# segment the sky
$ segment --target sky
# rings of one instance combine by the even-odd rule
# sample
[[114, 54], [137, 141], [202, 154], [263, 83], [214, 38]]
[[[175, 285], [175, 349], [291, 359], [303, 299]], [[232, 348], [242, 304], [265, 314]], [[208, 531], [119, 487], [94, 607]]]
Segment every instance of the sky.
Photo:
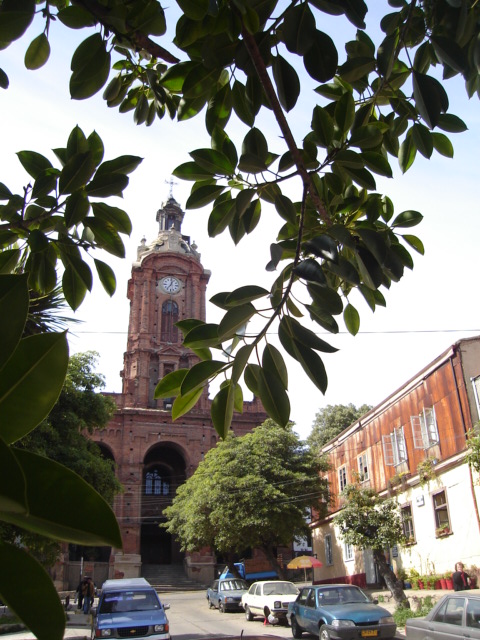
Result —
[[[425, 215], [421, 225], [410, 231], [421, 238], [425, 246], [425, 256], [412, 253], [416, 267], [388, 290], [383, 290], [388, 306], [373, 313], [360, 298], [351, 298], [361, 315], [360, 333], [352, 337], [342, 328], [336, 337], [316, 331], [340, 351], [324, 356], [329, 382], [326, 394], [322, 395], [294, 361], [288, 358], [291, 416], [301, 437], [307, 437], [318, 411], [331, 404], [377, 405], [459, 339], [480, 335], [480, 304], [477, 278], [480, 271], [480, 227], [478, 189], [480, 173], [478, 153], [480, 146], [480, 105], [477, 98], [468, 99], [460, 78], [446, 84], [452, 111], [467, 123], [468, 132], [450, 136], [456, 152], [452, 161], [435, 153], [429, 161], [418, 155], [413, 167], [403, 176], [391, 157], [394, 180], [376, 178], [378, 192], [388, 194], [395, 204], [395, 214], [413, 208]], [[69, 340], [71, 353], [92, 350], [99, 352], [98, 371], [106, 377], [106, 391], [121, 392], [121, 372], [127, 337], [129, 303], [126, 297], [127, 284], [141, 239], [151, 242], [159, 232], [155, 214], [169, 196], [171, 174], [176, 166], [189, 160], [188, 151], [211, 146], [203, 125], [203, 117], [182, 123], [156, 120], [151, 127], [135, 126], [131, 113], [123, 114], [106, 106], [100, 94], [86, 101], [71, 101], [68, 92], [69, 65], [74, 46], [90, 34], [73, 32], [52, 24], [52, 54], [46, 66], [37, 71], [26, 71], [22, 61], [29, 42], [42, 31], [42, 25], [35, 21], [26, 36], [0, 53], [0, 65], [10, 77], [10, 88], [0, 93], [0, 181], [19, 194], [28, 179], [15, 154], [21, 150], [34, 150], [56, 161], [51, 149], [65, 145], [72, 127], [79, 125], [88, 136], [95, 129], [105, 143], [105, 160], [129, 153], [145, 158], [133, 175], [122, 199], [109, 199], [109, 204], [125, 209], [133, 221], [133, 235], [124, 238], [127, 256], [123, 261], [106, 254], [100, 257], [115, 269], [118, 290], [111, 300], [97, 281], [80, 309], [68, 315], [82, 320], [82, 324], [71, 327]], [[207, 233], [208, 207], [186, 211], [182, 231], [197, 243], [204, 267], [212, 272], [207, 291], [207, 300], [219, 292], [254, 283], [270, 288], [271, 275], [264, 272], [279, 225], [273, 213], [265, 208], [259, 228], [236, 247], [227, 232], [212, 240]], [[292, 118], [298, 143], [307, 130], [313, 106], [311, 94], [300, 99]], [[356, 30], [338, 18], [327, 27], [342, 57], [344, 32], [349, 28], [353, 39]], [[184, 210], [192, 183], [175, 180], [172, 186], [174, 197]], [[280, 134], [271, 118], [261, 122], [274, 152]], [[230, 133], [239, 145], [247, 129], [234, 121]], [[221, 319], [214, 305], [207, 304], [207, 322]], [[299, 184], [291, 186], [290, 197], [299, 200]], [[385, 1], [377, 0], [372, 17], [374, 21]]]

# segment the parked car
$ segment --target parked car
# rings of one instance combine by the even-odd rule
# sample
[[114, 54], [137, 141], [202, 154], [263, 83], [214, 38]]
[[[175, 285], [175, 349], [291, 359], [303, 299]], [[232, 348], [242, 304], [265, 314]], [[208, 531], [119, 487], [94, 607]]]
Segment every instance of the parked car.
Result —
[[296, 600], [288, 608], [288, 620], [291, 626], [293, 638], [300, 638], [303, 632], [314, 634], [322, 640], [349, 640], [367, 638], [394, 638], [396, 631], [396, 625], [390, 612], [372, 601], [359, 587], [343, 584], [333, 584], [331, 585], [314, 585], [302, 588]]
[[220, 579], [214, 581], [211, 586], [207, 589], [206, 597], [210, 608], [218, 608], [220, 612], [242, 610], [241, 600], [242, 596], [248, 589], [248, 585], [245, 580], [237, 578]]
[[149, 640], [170, 640], [169, 625], [165, 610], [169, 608], [169, 604], [162, 604], [154, 588], [143, 578], [133, 578], [131, 579], [123, 579], [107, 580], [103, 585], [97, 608], [93, 609], [92, 638], [108, 638], [113, 639], [129, 637], [134, 638], [145, 638]]
[[454, 639], [459, 638], [480, 639], [480, 595], [466, 591], [450, 593], [444, 596], [424, 618], [411, 618], [406, 620], [406, 636], [409, 640], [438, 639]]
[[255, 616], [261, 616], [265, 618], [273, 617], [273, 622], [285, 620], [289, 603], [295, 600], [298, 594], [298, 590], [294, 583], [287, 581], [278, 581], [261, 581], [253, 583], [247, 593], [243, 594], [241, 601], [247, 621], [253, 620]]

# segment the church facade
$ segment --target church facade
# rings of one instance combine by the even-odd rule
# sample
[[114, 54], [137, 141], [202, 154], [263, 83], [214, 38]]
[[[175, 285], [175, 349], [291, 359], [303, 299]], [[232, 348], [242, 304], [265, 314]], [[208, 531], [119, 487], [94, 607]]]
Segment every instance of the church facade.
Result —
[[[184, 564], [187, 574], [203, 583], [213, 576], [215, 560], [211, 549], [186, 555], [181, 552], [178, 543], [159, 525], [163, 520], [163, 510], [172, 500], [178, 487], [193, 473], [207, 451], [216, 445], [218, 438], [210, 418], [211, 401], [206, 390], [193, 410], [173, 423], [171, 415], [172, 399], [155, 400], [154, 393], [157, 382], [168, 373], [179, 368], [187, 368], [198, 362], [197, 356], [182, 345], [182, 334], [174, 323], [186, 318], [206, 319], [206, 290], [211, 273], [203, 267], [196, 245], [182, 233], [183, 211], [172, 196], [156, 214], [159, 228], [157, 239], [148, 244], [144, 238], [138, 248], [127, 290], [130, 306], [127, 346], [124, 359], [122, 394], [111, 394], [117, 405], [117, 411], [106, 428], [95, 433], [93, 438], [100, 446], [104, 455], [114, 460], [124, 492], [115, 498], [114, 509], [122, 531], [123, 550], [111, 550], [109, 577], [134, 577], [148, 574], [147, 570], [150, 565]], [[254, 398], [251, 402], [244, 402], [243, 414], [235, 414], [231, 429], [237, 435], [244, 435], [267, 418], [259, 399]]]

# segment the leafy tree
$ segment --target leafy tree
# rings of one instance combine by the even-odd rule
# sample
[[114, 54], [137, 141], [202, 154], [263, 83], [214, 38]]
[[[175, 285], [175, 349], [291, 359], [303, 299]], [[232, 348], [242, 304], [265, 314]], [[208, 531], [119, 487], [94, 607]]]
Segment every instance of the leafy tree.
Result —
[[410, 607], [409, 602], [404, 593], [402, 581], [398, 580], [385, 558], [385, 551], [395, 545], [404, 541], [404, 536], [398, 506], [394, 499], [384, 499], [379, 497], [373, 489], [363, 489], [353, 483], [347, 486], [341, 494], [345, 499], [345, 503], [342, 509], [334, 518], [333, 522], [339, 530], [341, 538], [347, 543], [362, 549], [372, 549], [375, 561], [380, 573], [396, 602], [403, 607]]
[[351, 425], [364, 414], [369, 411], [372, 407], [365, 404], [357, 408], [351, 403], [347, 405], [328, 405], [317, 412], [315, 418], [312, 430], [307, 439], [308, 444], [315, 449], [319, 450], [329, 441]]
[[276, 547], [289, 544], [295, 536], [302, 536], [308, 531], [307, 520], [311, 507], [323, 513], [327, 492], [326, 482], [318, 476], [325, 468], [324, 463], [306, 448], [293, 431], [291, 426], [281, 427], [268, 420], [241, 438], [230, 435], [207, 453], [192, 476], [178, 489], [172, 505], [165, 509], [164, 514], [167, 518], [166, 529], [178, 538], [184, 550], [197, 550], [207, 545], [226, 555], [243, 551], [248, 547], [262, 549], [276, 571], [282, 574], [282, 568], [278, 565], [274, 551]]

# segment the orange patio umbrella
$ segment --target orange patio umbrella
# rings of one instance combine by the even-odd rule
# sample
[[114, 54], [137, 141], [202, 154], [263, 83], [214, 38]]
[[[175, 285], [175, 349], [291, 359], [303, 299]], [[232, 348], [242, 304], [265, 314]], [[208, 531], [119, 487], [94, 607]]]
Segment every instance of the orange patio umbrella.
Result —
[[[287, 564], [287, 569], [295, 569], [302, 568], [304, 569], [305, 581], [306, 581], [306, 568], [322, 567], [323, 566], [322, 562], [315, 557], [311, 556], [302, 555], [295, 558]], [[313, 582], [313, 575], [312, 580]]]

